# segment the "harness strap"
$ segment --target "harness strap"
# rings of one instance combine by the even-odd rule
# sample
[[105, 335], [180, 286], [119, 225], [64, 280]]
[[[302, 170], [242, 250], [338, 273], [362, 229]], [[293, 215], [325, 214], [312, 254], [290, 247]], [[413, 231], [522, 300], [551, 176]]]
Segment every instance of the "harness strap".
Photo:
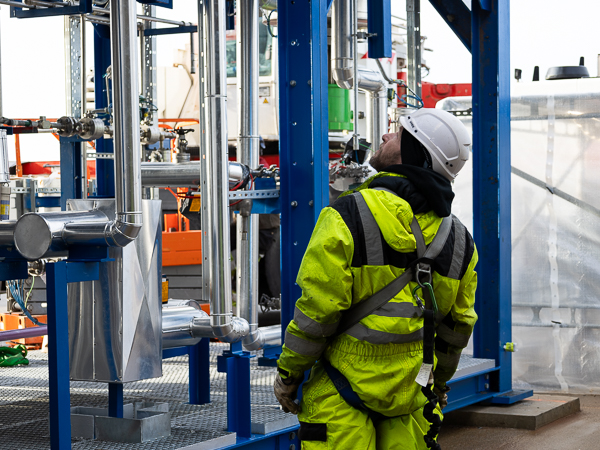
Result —
[[354, 408], [366, 412], [371, 419], [374, 425], [375, 425], [384, 420], [390, 418], [369, 408], [368, 408], [352, 388], [347, 378], [338, 370], [331, 365], [327, 359], [323, 358], [320, 360], [326, 372], [336, 388], [338, 392], [347, 403]]

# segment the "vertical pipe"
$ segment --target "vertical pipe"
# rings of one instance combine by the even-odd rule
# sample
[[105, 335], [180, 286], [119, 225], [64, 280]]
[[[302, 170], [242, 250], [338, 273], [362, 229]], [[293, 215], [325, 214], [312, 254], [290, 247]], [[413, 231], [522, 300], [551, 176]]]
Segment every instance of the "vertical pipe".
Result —
[[142, 223], [141, 200], [141, 160], [138, 75], [136, 9], [136, 0], [111, 0], [111, 11], [110, 16], [111, 26], [112, 67], [114, 120], [115, 173], [116, 221], [119, 231], [135, 239]]
[[[258, 0], [247, 0], [237, 3], [237, 59], [238, 63], [237, 80], [238, 116], [239, 130], [237, 154], [237, 162], [256, 168], [259, 163], [258, 108], [259, 69], [258, 58], [259, 13]], [[237, 256], [236, 285], [238, 316], [249, 321], [250, 333], [242, 342], [246, 345], [250, 345], [257, 339], [258, 321], [258, 215], [250, 213], [251, 205], [246, 205], [236, 217], [237, 231]]]
[[354, 130], [353, 139], [353, 149], [358, 151], [360, 146], [359, 142], [358, 125], [358, 79], [358, 49], [357, 51], [358, 43], [358, 0], [350, 0], [350, 6], [349, 11], [352, 18], [352, 32], [350, 38], [352, 42], [353, 50], [352, 56], [353, 58], [353, 85], [354, 103], [353, 126]]
[[421, 45], [420, 22], [420, 0], [406, 0], [407, 18], [407, 35], [408, 57], [408, 86], [417, 96], [421, 97]]
[[247, 322], [241, 323], [233, 320], [230, 254], [230, 222], [229, 211], [227, 113], [226, 55], [225, 44], [225, 0], [215, 0], [204, 3], [199, 9], [199, 21], [202, 25], [204, 36], [202, 40], [204, 57], [203, 73], [205, 86], [205, 95], [204, 100], [206, 111], [203, 116], [205, 148], [202, 178], [203, 212], [207, 216], [208, 226], [202, 235], [203, 253], [208, 257], [203, 262], [209, 266], [208, 292], [203, 294], [204, 298], [209, 298], [211, 306], [211, 324], [217, 337], [227, 342], [238, 340], [247, 334]]
[[[86, 111], [87, 93], [86, 66], [87, 62], [86, 41], [86, 22], [85, 15], [80, 15], [81, 39], [81, 104], [82, 118]], [[87, 143], [83, 143], [81, 150], [81, 166], [82, 188], [82, 194], [81, 198], [86, 199], [88, 195], [87, 160]]]

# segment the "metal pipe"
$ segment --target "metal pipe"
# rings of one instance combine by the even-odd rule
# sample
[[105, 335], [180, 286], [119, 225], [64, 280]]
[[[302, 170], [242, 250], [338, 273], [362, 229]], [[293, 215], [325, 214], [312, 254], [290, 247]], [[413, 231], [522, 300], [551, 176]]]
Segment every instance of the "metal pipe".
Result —
[[8, 154], [8, 150], [7, 133], [3, 128], [0, 132], [0, 184], [10, 183], [10, 170]]
[[[237, 89], [239, 134], [238, 139], [237, 162], [253, 167], [258, 167], [259, 159], [260, 139], [258, 133], [258, 99], [259, 77], [258, 41], [259, 33], [259, 9], [258, 0], [247, 0], [239, 3], [237, 11], [239, 31], [237, 35]], [[258, 246], [259, 229], [258, 215], [250, 213], [251, 207], [240, 207], [240, 213], [236, 215], [236, 260], [236, 285], [238, 316], [248, 321], [250, 333], [241, 341], [246, 348], [254, 347], [259, 343], [258, 326]]]
[[408, 64], [408, 87], [419, 97], [421, 97], [421, 44], [420, 21], [420, 0], [406, 0], [407, 20], [407, 32]]
[[[203, 263], [209, 265], [209, 276], [207, 293], [211, 306], [211, 324], [217, 337], [224, 342], [237, 342], [249, 333], [248, 322], [232, 321], [232, 296], [230, 260], [229, 214], [228, 199], [229, 192], [228, 181], [227, 104], [225, 29], [225, 0], [206, 1], [199, 0], [199, 20], [202, 24], [204, 61], [203, 74], [205, 81], [205, 98], [200, 101], [205, 104], [206, 111], [203, 117], [206, 159], [201, 176], [204, 197], [203, 212], [211, 226], [202, 236], [202, 243], [205, 257]], [[208, 183], [209, 175], [213, 181]]]
[[142, 225], [141, 157], [139, 105], [139, 80], [137, 51], [136, 0], [111, 0], [111, 38], [114, 124], [115, 176], [116, 218], [109, 230], [110, 237], [118, 243], [135, 240]]
[[[142, 182], [143, 187], [198, 187], [200, 184], [200, 170], [201, 164], [198, 160], [192, 162], [174, 163], [163, 162], [159, 163], [145, 162], [141, 163]], [[233, 188], [248, 176], [248, 168], [236, 162], [231, 161], [229, 164], [229, 189]]]
[[14, 246], [14, 236], [16, 221], [0, 221], [0, 247], [10, 247]]
[[[191, 22], [179, 21], [161, 18], [154, 17], [143, 15], [135, 15], [135, 18], [142, 21], [163, 23], [172, 25], [183, 26], [192, 26], [195, 25]], [[93, 7], [92, 10], [94, 14], [110, 15], [110, 9], [103, 8], [99, 7]]]
[[251, 351], [261, 349], [268, 346], [280, 346], [282, 343], [282, 339], [281, 325], [275, 325], [271, 326], [258, 328], [248, 336], [254, 338], [252, 342], [246, 343], [248, 338], [245, 338], [243, 342], [245, 349]]
[[[366, 112], [368, 117], [367, 128], [367, 140], [376, 148], [381, 141], [381, 137], [387, 132], [387, 96], [386, 91], [387, 85], [381, 73], [373, 70], [358, 68], [354, 60], [354, 55], [356, 47], [353, 35], [358, 31], [354, 30], [356, 14], [354, 0], [333, 0], [332, 7], [332, 27], [331, 46], [332, 50], [331, 63], [333, 77], [339, 87], [345, 89], [353, 89], [355, 85], [354, 80], [358, 80], [356, 84], [359, 89], [370, 94]], [[355, 120], [357, 117], [357, 101], [355, 97]], [[365, 162], [370, 159], [370, 152], [366, 157]], [[355, 123], [355, 135], [358, 137], [356, 127]]]
[[43, 336], [48, 334], [46, 324], [41, 326], [33, 327], [0, 332], [0, 341], [10, 341], [27, 338]]

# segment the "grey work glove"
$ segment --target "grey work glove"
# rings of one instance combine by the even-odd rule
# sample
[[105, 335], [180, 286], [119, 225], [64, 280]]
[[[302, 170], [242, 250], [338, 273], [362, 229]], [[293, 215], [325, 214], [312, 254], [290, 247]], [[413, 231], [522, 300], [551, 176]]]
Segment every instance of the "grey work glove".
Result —
[[445, 408], [446, 407], [448, 403], [448, 399], [447, 392], [449, 392], [451, 388], [445, 385], [443, 386], [438, 386], [434, 385], [433, 389], [433, 393], [438, 397], [439, 404], [441, 409]]
[[281, 375], [277, 374], [274, 385], [274, 393], [284, 412], [296, 414], [300, 411], [299, 405], [294, 401], [297, 396], [297, 392], [302, 380], [297, 380], [290, 378], [282, 379]]

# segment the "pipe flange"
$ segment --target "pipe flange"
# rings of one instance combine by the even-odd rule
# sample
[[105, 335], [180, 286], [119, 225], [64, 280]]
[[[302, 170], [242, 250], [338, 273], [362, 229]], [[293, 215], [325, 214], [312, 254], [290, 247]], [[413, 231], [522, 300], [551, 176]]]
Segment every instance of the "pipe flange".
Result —
[[71, 137], [75, 136], [77, 123], [75, 119], [67, 116], [63, 116], [56, 121], [59, 125], [58, 134], [62, 137]]
[[81, 130], [78, 135], [83, 139], [88, 140], [94, 140], [102, 138], [104, 135], [105, 127], [104, 123], [101, 119], [95, 118], [84, 118], [79, 122], [78, 126]]
[[144, 143], [149, 145], [153, 144], [157, 142], [161, 139], [161, 130], [157, 127], [149, 127], [142, 131], [142, 136], [144, 140]]

